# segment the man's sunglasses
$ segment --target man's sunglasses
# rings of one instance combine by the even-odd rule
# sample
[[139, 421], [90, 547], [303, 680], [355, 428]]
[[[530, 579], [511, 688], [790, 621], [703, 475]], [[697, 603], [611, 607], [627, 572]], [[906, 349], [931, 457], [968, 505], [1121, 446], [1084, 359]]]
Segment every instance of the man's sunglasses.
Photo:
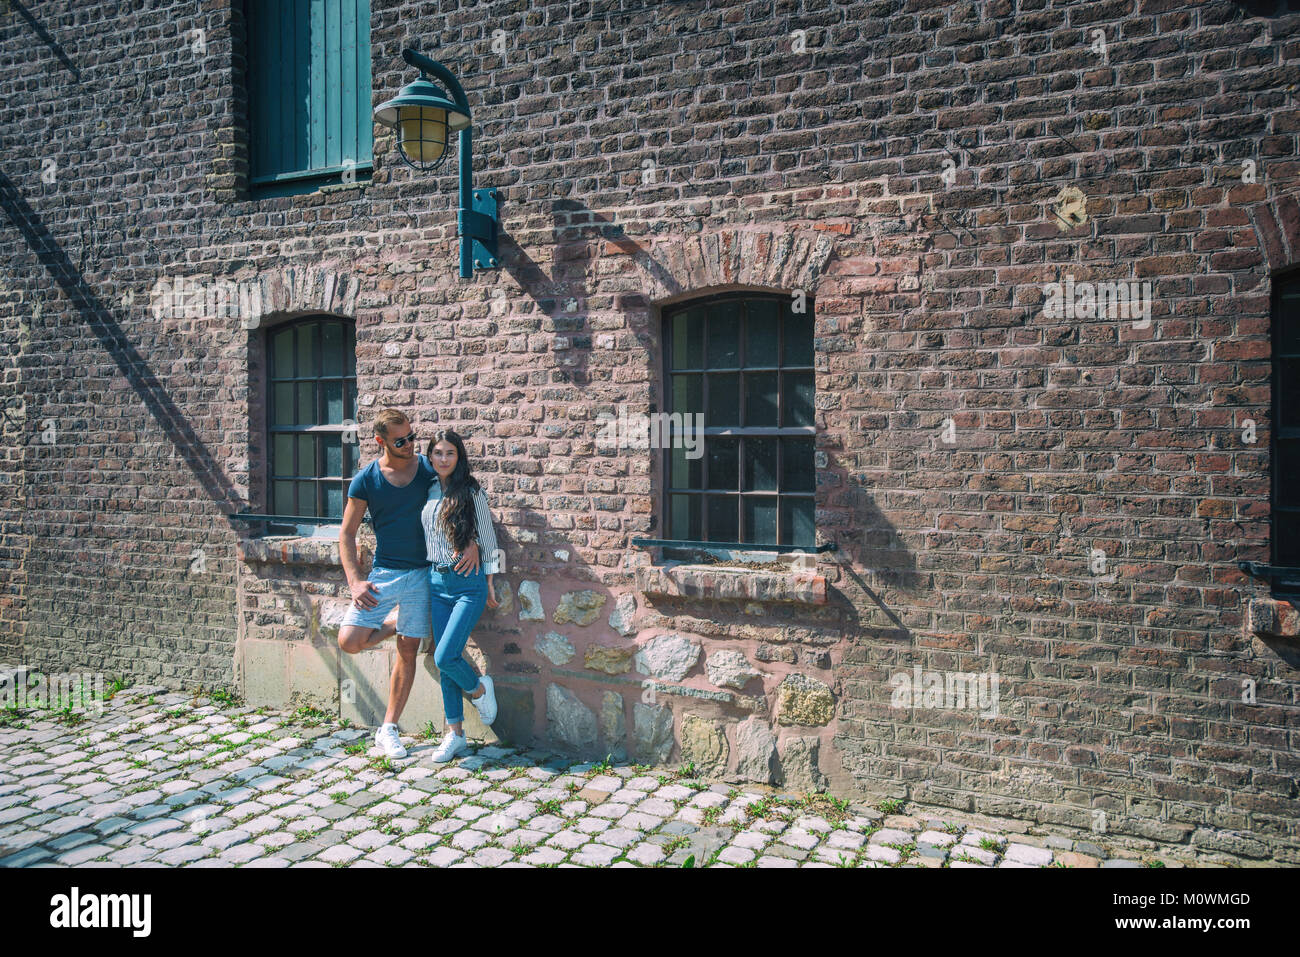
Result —
[[416, 435], [412, 433], [403, 437], [389, 440], [394, 448], [402, 449], [407, 443], [412, 443], [416, 441]]

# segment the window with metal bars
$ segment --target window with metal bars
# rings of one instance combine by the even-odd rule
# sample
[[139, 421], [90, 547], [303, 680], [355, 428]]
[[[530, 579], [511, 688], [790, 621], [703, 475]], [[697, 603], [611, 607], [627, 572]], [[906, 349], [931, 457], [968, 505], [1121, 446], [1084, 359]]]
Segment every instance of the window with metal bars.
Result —
[[[268, 384], [267, 427], [269, 511], [277, 516], [342, 518], [348, 483], [358, 467], [359, 434], [356, 425], [355, 329], [351, 320], [325, 316], [309, 316], [270, 328], [267, 333]], [[310, 521], [298, 526], [271, 526], [270, 532], [309, 533]]]
[[1274, 282], [1272, 334], [1272, 375], [1273, 421], [1271, 448], [1272, 478], [1271, 494], [1272, 532], [1272, 590], [1275, 597], [1293, 599], [1300, 597], [1300, 272]]
[[815, 545], [815, 504], [813, 300], [793, 300], [789, 295], [744, 293], [723, 295], [674, 305], [664, 311], [665, 395], [669, 413], [703, 414], [703, 454], [693, 459], [679, 436], [664, 451], [665, 485], [662, 510], [667, 540], [805, 546]]

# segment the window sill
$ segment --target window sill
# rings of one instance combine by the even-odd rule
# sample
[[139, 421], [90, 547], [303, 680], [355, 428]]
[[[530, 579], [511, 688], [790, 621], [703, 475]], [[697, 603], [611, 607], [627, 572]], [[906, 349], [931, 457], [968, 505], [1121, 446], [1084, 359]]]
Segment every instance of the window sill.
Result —
[[792, 572], [767, 571], [718, 565], [679, 565], [641, 567], [636, 570], [637, 588], [645, 594], [706, 599], [722, 599], [821, 605], [827, 604], [826, 580], [824, 576]]
[[248, 198], [253, 201], [269, 198], [306, 195], [318, 192], [326, 194], [349, 190], [364, 190], [373, 184], [368, 174], [364, 177], [359, 176], [351, 183], [344, 182], [338, 175], [320, 178], [291, 179], [250, 184], [248, 190]]
[[1300, 637], [1300, 610], [1292, 602], [1270, 598], [1257, 598], [1249, 599], [1247, 610], [1247, 628], [1250, 633], [1263, 637], [1292, 638]]
[[[243, 537], [238, 544], [238, 558], [248, 564], [271, 564], [342, 567], [338, 539], [286, 536], [267, 536], [253, 539]], [[358, 557], [363, 567], [367, 566], [371, 557], [369, 549], [358, 543]]]

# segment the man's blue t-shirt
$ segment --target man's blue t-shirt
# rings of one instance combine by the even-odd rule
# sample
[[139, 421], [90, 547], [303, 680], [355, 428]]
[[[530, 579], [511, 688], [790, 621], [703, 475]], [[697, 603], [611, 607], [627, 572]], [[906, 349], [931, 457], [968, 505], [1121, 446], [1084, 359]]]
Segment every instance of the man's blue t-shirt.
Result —
[[411, 569], [430, 566], [421, 520], [421, 512], [427, 500], [429, 488], [436, 474], [425, 454], [418, 454], [419, 467], [415, 477], [404, 487], [396, 488], [384, 477], [377, 458], [359, 471], [349, 485], [348, 496], [366, 501], [376, 539], [376, 549], [373, 567], [393, 569]]

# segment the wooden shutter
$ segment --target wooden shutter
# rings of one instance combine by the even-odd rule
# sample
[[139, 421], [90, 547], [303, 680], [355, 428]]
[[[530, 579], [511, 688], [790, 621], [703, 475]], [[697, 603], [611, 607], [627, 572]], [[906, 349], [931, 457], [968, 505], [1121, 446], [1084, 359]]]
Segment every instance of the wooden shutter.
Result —
[[368, 170], [372, 159], [372, 130], [370, 48], [370, 0], [247, 0], [245, 6], [248, 35], [249, 72], [248, 76], [251, 183], [259, 185], [337, 174], [350, 165]]

